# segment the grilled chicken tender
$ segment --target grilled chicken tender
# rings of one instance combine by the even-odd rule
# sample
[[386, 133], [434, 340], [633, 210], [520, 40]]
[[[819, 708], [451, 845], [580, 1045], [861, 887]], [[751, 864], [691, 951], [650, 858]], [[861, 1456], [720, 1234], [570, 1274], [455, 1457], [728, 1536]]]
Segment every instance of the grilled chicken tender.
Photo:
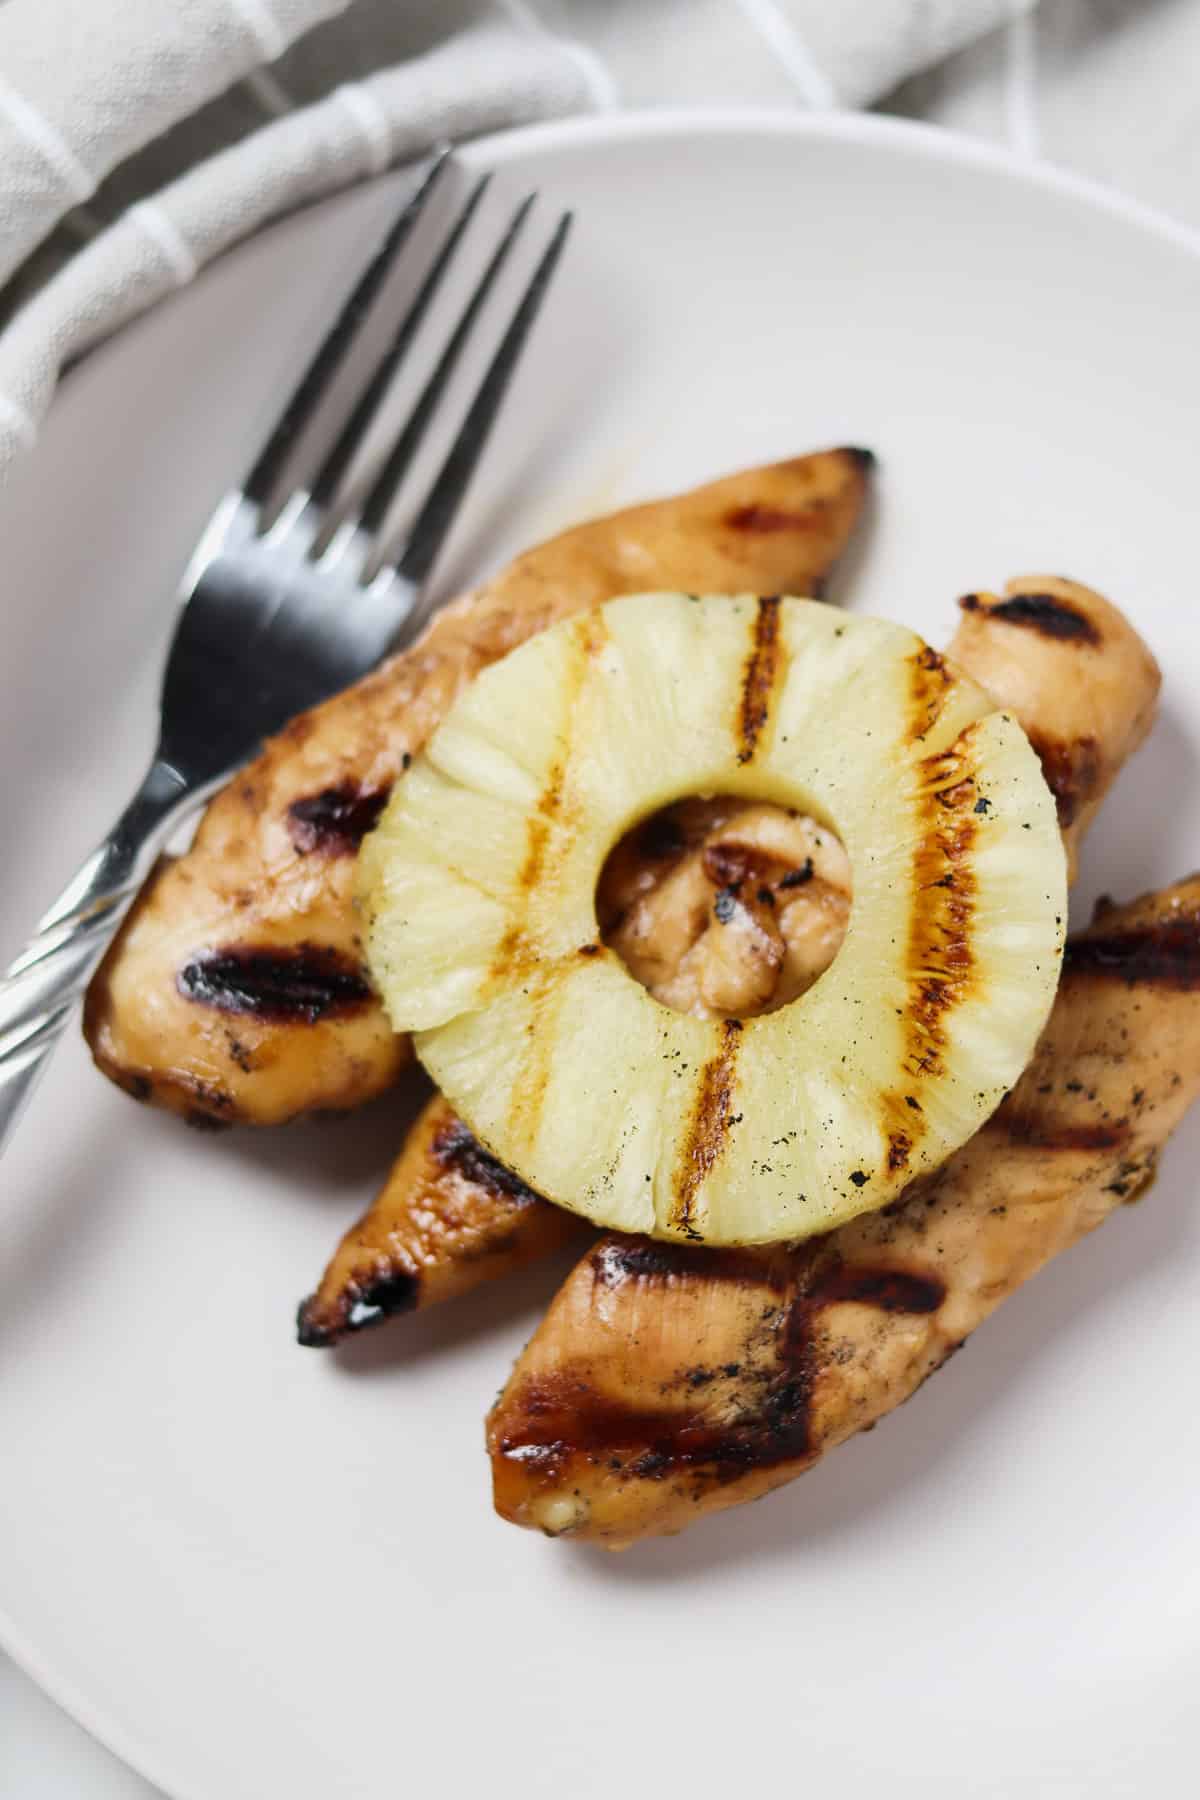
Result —
[[595, 1235], [575, 1216], [542, 1200], [480, 1145], [446, 1101], [438, 1095], [424, 1107], [386, 1184], [365, 1218], [344, 1237], [316, 1292], [298, 1309], [297, 1334], [300, 1344], [321, 1347], [393, 1315], [447, 1300], [564, 1246]]
[[496, 1508], [512, 1522], [620, 1548], [644, 1536], [675, 1533], [701, 1516], [753, 1499], [801, 1474], [830, 1449], [906, 1400], [1002, 1301], [1049, 1260], [1147, 1189], [1164, 1142], [1200, 1090], [1200, 876], [1101, 915], [1069, 943], [1058, 997], [1037, 1053], [1016, 1089], [970, 1143], [896, 1203], [793, 1250], [715, 1251], [608, 1235], [577, 1265], [518, 1363], [487, 1424]]
[[1048, 785], [1055, 797], [1072, 880], [1075, 876], [1079, 842], [1123, 762], [1144, 740], [1154, 719], [1161, 678], [1154, 656], [1119, 610], [1095, 591], [1063, 578], [1032, 576], [1009, 581], [1002, 596], [972, 593], [961, 600], [962, 617], [946, 656], [1015, 713], [1039, 755]]
[[294, 721], [209, 805], [188, 853], [161, 866], [144, 890], [91, 984], [85, 1010], [84, 1031], [98, 1066], [129, 1093], [201, 1122], [275, 1124], [307, 1112], [352, 1108], [390, 1086], [411, 1056], [408, 1040], [394, 1035], [365, 978], [351, 899], [354, 851], [381, 811], [393, 782], [440, 721], [460, 689], [484, 667], [559, 618], [614, 596], [665, 587], [694, 591], [818, 593], [851, 533], [862, 506], [873, 458], [864, 450], [840, 449], [746, 471], [677, 496], [584, 524], [522, 555], [497, 578], [440, 613], [417, 644], [350, 689]]
[[[835, 955], [850, 906], [850, 873], [844, 852], [830, 833], [774, 807], [721, 798], [679, 802], [629, 834], [611, 853], [596, 896], [602, 934], [662, 1002], [709, 1016], [743, 1016], [786, 1002], [811, 984]], [[1008, 583], [1004, 596], [969, 595], [947, 655], [1016, 715], [1035, 745], [1076, 747], [1041, 753], [1057, 802], [1072, 873], [1080, 839], [1122, 763], [1143, 740], [1154, 716], [1161, 676], [1150, 651], [1115, 606], [1079, 584], [1035, 576]], [[540, 1199], [522, 1210], [520, 1232], [513, 1238], [510, 1202], [487, 1182], [476, 1185], [470, 1205], [471, 1233], [459, 1230], [465, 1202], [461, 1167], [450, 1190], [426, 1153], [433, 1127], [421, 1121], [377, 1200], [342, 1240], [314, 1295], [301, 1310], [300, 1341], [325, 1345], [398, 1309], [369, 1298], [388, 1295], [393, 1275], [409, 1306], [424, 1306], [554, 1251], [563, 1243], [562, 1211]], [[499, 1240], [507, 1246], [503, 1259], [475, 1253], [475, 1243]], [[1068, 765], [1078, 772], [1072, 786], [1055, 779]]]

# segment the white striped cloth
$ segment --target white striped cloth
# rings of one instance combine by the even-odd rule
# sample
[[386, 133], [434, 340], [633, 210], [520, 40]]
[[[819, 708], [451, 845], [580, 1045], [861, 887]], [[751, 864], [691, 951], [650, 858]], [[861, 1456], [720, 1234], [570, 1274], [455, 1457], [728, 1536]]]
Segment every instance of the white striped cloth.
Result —
[[0, 475], [34, 440], [62, 368], [103, 336], [190, 279], [214, 255], [290, 208], [425, 152], [434, 143], [536, 119], [619, 105], [737, 102], [824, 107], [863, 105], [990, 28], [1029, 12], [1034, 0], [6, 0], [0, 6], [0, 277], [7, 324], [0, 337]]

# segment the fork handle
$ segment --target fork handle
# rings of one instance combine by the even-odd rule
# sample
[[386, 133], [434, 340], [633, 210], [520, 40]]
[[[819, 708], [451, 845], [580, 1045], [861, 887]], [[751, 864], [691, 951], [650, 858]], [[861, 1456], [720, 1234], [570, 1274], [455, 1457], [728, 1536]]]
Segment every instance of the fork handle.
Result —
[[39, 923], [36, 934], [0, 980], [0, 1152], [3, 1148], [90, 978], [174, 825], [198, 796], [175, 768], [159, 757], [107, 838], [100, 844]]

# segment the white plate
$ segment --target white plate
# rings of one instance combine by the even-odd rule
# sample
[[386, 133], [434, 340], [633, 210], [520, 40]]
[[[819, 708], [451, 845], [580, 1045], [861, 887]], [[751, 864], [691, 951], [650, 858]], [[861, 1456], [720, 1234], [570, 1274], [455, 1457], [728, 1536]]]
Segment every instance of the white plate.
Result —
[[[352, 1125], [207, 1138], [135, 1108], [94, 1076], [76, 1043], [63, 1051], [4, 1166], [0, 1292], [0, 1594], [5, 1642], [96, 1733], [175, 1796], [215, 1800], [468, 1792], [534, 1796], [749, 1792], [756, 1780], [840, 1796], [1185, 1793], [1180, 1725], [1200, 1675], [1193, 1372], [1200, 1362], [1200, 1228], [1193, 1193], [1200, 1120], [1181, 1131], [1155, 1192], [1019, 1295], [902, 1414], [764, 1504], [615, 1558], [521, 1534], [491, 1516], [480, 1419], [554, 1280], [547, 1269], [329, 1356], [293, 1347], [291, 1312], [381, 1169], [396, 1133], [392, 1102]], [[1167, 666], [1163, 719], [1089, 844], [1079, 899], [1156, 884], [1200, 864], [1195, 575], [1200, 252], [1185, 236], [1082, 188], [922, 130], [874, 121], [660, 117], [539, 129], [479, 145], [468, 158], [577, 204], [580, 224], [563, 278], [441, 579], [454, 585], [560, 520], [766, 458], [842, 441], [881, 453], [878, 512], [852, 574], [851, 601], [947, 638], [956, 593], [1025, 570], [1069, 570], [1128, 606]], [[80, 368], [0, 510], [6, 637], [3, 932], [9, 950], [114, 808], [144, 751], [174, 577], [214, 495], [241, 462], [394, 191], [387, 183], [310, 213], [252, 245]]]

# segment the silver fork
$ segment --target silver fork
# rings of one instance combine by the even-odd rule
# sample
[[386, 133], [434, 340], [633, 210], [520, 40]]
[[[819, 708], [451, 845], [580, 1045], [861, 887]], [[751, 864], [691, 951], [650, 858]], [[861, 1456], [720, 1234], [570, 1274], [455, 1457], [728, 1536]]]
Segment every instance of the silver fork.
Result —
[[181, 608], [163, 679], [158, 747], [145, 778], [110, 832], [40, 922], [35, 936], [0, 981], [0, 1150], [112, 936], [172, 830], [288, 719], [362, 676], [388, 651], [412, 640], [432, 613], [428, 576], [468, 486], [564, 246], [572, 217], [563, 214], [514, 311], [439, 472], [402, 546], [385, 550], [381, 533], [386, 513], [441, 401], [451, 375], [536, 197], [528, 194], [515, 211], [358, 512], [328, 535], [328, 520], [342, 480], [470, 225], [489, 178], [477, 180], [366, 387], [310, 483], [292, 492], [270, 523], [266, 510], [296, 439], [316, 413], [359, 328], [448, 164], [443, 152], [390, 228], [311, 362], [247, 478], [221, 501], [201, 537], [182, 581]]

